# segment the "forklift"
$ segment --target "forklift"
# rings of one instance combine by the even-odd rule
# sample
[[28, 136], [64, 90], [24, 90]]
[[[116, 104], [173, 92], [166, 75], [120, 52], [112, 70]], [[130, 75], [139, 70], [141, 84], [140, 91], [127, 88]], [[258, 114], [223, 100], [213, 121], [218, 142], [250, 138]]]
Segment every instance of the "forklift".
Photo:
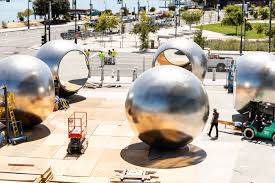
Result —
[[70, 154], [84, 154], [88, 146], [88, 139], [86, 138], [87, 132], [87, 113], [85, 112], [74, 112], [68, 119], [68, 136], [70, 139], [69, 146], [68, 144], [67, 153]]
[[16, 120], [13, 107], [14, 103], [14, 96], [12, 93], [8, 93], [7, 88], [7, 86], [4, 86], [0, 88], [4, 90], [4, 106], [0, 106], [0, 112], [1, 110], [0, 117], [4, 116], [3, 115], [3, 111], [5, 114], [5, 126], [6, 132], [5, 130], [5, 135], [7, 139], [7, 143], [10, 144], [16, 145], [16, 144], [27, 141], [27, 137], [25, 136], [23, 131], [22, 122]]
[[275, 106], [274, 104], [266, 103], [259, 101], [251, 101], [250, 104], [250, 108], [248, 116], [248, 120], [243, 124], [244, 129], [243, 132], [244, 139], [251, 140], [258, 137], [269, 139], [271, 139], [274, 143], [275, 141]]

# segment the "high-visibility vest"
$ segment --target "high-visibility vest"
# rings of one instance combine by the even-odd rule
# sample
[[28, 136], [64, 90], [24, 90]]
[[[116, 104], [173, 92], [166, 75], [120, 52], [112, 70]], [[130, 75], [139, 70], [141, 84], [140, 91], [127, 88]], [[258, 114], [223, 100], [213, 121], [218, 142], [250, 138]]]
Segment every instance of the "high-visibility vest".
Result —
[[112, 54], [113, 57], [116, 57], [117, 53], [116, 51], [113, 51]]
[[104, 60], [105, 56], [104, 53], [100, 53], [99, 56], [100, 60]]

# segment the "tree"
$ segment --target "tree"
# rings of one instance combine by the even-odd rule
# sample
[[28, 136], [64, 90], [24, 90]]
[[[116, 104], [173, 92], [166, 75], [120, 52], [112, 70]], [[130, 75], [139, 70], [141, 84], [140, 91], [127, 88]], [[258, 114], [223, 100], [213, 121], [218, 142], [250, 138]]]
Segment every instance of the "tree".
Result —
[[259, 15], [260, 15], [262, 20], [264, 20], [268, 18], [269, 16], [269, 8], [267, 7], [261, 7], [259, 10]]
[[222, 25], [235, 26], [236, 28], [236, 36], [238, 32], [238, 26], [240, 26], [243, 22], [242, 16], [242, 12], [241, 7], [232, 5], [229, 5], [225, 7], [225, 16], [223, 20], [222, 21]]
[[262, 34], [263, 33], [265, 29], [264, 26], [263, 26], [260, 24], [259, 24], [255, 26], [256, 32], [258, 34]]
[[122, 9], [121, 7], [121, 10], [123, 13], [122, 12], [123, 16], [127, 16], [129, 13], [129, 9], [127, 7], [123, 7]]
[[156, 10], [156, 8], [155, 7], [151, 7], [150, 10], [150, 12], [155, 12]]
[[111, 9], [107, 9], [101, 12], [104, 13], [105, 13], [109, 15], [113, 15], [113, 14]]
[[145, 51], [149, 48], [149, 33], [151, 32], [155, 32], [158, 28], [153, 22], [151, 18], [147, 16], [146, 12], [142, 11], [140, 14], [140, 18], [139, 23], [135, 24], [133, 30], [131, 31], [135, 34], [139, 35], [139, 38], [141, 42], [140, 49], [140, 50]]
[[195, 9], [191, 9], [183, 12], [181, 17], [186, 23], [187, 24], [189, 25], [191, 31], [191, 25], [194, 23], [198, 23], [203, 15], [203, 12], [201, 10]]
[[98, 19], [97, 23], [95, 25], [95, 30], [105, 32], [106, 30], [110, 30], [111, 32], [112, 28], [116, 28], [119, 24], [119, 21], [117, 17], [107, 13], [102, 13]]
[[[60, 15], [64, 15], [67, 14], [70, 8], [70, 4], [69, 0], [51, 0], [52, 10], [52, 16], [55, 21]], [[36, 15], [43, 16], [48, 13], [48, 5], [50, 0], [34, 0], [33, 3], [33, 8]]]
[[24, 21], [26, 17], [27, 20], [27, 17], [33, 15], [33, 12], [30, 8], [29, 10], [27, 9], [23, 11], [17, 13], [17, 16], [20, 21]]
[[23, 13], [25, 12], [17, 12], [17, 17], [19, 20], [19, 21], [23, 22], [24, 21], [24, 17]]
[[245, 31], [251, 31], [253, 29], [251, 23], [246, 21], [245, 26]]
[[168, 8], [169, 11], [175, 11], [176, 10], [176, 6], [174, 5], [169, 5]]
[[199, 45], [202, 49], [204, 49], [206, 41], [206, 37], [203, 37], [202, 34], [202, 30], [199, 30], [195, 32], [194, 35], [193, 41]]

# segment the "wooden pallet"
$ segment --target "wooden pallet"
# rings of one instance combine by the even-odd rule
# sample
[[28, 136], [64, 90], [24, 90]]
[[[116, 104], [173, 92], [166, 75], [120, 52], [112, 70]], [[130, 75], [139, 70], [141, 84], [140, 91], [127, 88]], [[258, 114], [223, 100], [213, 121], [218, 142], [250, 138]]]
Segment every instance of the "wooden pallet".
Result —
[[31, 171], [36, 169], [36, 166], [33, 164], [19, 164], [9, 163], [7, 167], [6, 171], [0, 171], [0, 182], [3, 181], [8, 181], [18, 183], [24, 182], [39, 183], [45, 183], [51, 180], [53, 177], [52, 171], [50, 167], [43, 172], [39, 173], [37, 172], [39, 171]]
[[158, 178], [160, 178], [156, 175], [154, 174], [157, 172], [153, 171], [137, 170], [115, 170], [116, 174], [115, 177], [114, 177], [110, 179], [110, 183], [147, 183], [160, 183], [160, 182]]

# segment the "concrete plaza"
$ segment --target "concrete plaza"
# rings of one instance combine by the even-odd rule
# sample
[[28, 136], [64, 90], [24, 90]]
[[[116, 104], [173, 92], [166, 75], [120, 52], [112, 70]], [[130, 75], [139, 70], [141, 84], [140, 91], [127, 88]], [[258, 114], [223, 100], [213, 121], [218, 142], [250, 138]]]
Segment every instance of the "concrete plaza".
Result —
[[[145, 144], [140, 141], [133, 132], [128, 123], [125, 114], [124, 104], [129, 87], [125, 86], [119, 88], [109, 88], [93, 89], [83, 88], [75, 95], [70, 98], [71, 104], [70, 110], [54, 112], [41, 124], [35, 127], [31, 132], [27, 132], [31, 138], [28, 142], [20, 144], [16, 146], [6, 146], [0, 149], [0, 171], [4, 171], [8, 167], [8, 163], [31, 163], [41, 166], [51, 166], [54, 175], [53, 180], [58, 181], [62, 181], [100, 183], [107, 183], [114, 174], [114, 170], [127, 168], [140, 170], [143, 169], [156, 171], [160, 178], [161, 182], [168, 183], [177, 183], [181, 182], [196, 183], [221, 183], [219, 182], [228, 183], [267, 183], [272, 182], [275, 178], [274, 170], [275, 158], [273, 143], [259, 139], [252, 142], [243, 140], [242, 136], [232, 133], [231, 129], [222, 125], [219, 126], [220, 133], [218, 139], [209, 138], [206, 134], [209, 128], [209, 122], [212, 117], [211, 112], [205, 128], [199, 137], [198, 137], [188, 146], [179, 150], [171, 152], [161, 152], [152, 150]], [[73, 111], [79, 111], [88, 112], [88, 133], [89, 145], [84, 155], [79, 156], [69, 156], [66, 151], [69, 140], [67, 134], [67, 119]], [[232, 120], [232, 115], [237, 114], [233, 106], [233, 96], [225, 91], [221, 85], [207, 85], [206, 88], [209, 98], [211, 109], [215, 107], [220, 113], [220, 119], [227, 120]]]

